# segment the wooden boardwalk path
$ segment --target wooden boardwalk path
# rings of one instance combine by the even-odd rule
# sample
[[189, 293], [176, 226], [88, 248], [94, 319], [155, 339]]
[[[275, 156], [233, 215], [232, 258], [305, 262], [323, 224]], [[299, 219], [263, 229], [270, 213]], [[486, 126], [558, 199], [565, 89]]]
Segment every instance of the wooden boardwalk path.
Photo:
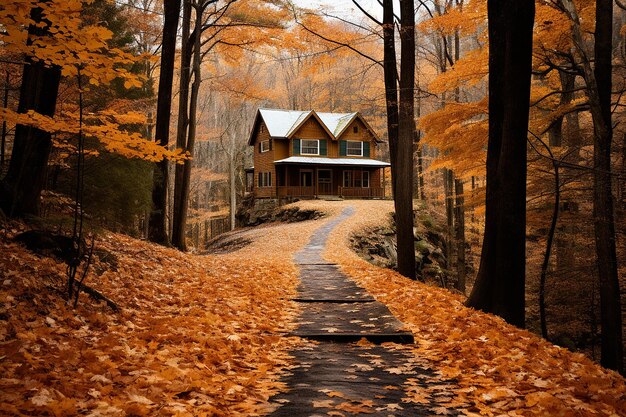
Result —
[[[337, 265], [326, 261], [322, 255], [328, 236], [335, 226], [353, 214], [353, 208], [348, 208], [340, 215], [317, 230], [308, 245], [294, 257], [300, 268], [300, 283], [297, 301], [301, 303], [301, 313], [295, 335], [319, 342], [313, 346], [294, 351], [296, 366], [284, 381], [289, 388], [288, 392], [276, 396], [270, 400], [279, 406], [270, 416], [276, 417], [369, 415], [374, 416], [429, 416], [438, 414], [457, 415], [453, 410], [440, 410], [435, 397], [426, 401], [416, 402], [407, 401], [405, 389], [419, 390], [435, 380], [442, 385], [441, 378], [433, 378], [433, 372], [405, 348], [414, 342], [412, 334], [404, 330], [402, 325], [383, 304], [377, 301], [362, 288], [340, 271]], [[372, 343], [358, 343], [363, 337]]]

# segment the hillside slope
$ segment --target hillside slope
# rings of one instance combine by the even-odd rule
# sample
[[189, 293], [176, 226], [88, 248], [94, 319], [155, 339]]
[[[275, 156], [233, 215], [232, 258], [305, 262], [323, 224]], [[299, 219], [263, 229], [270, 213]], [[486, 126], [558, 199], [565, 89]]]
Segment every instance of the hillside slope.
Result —
[[300, 228], [301, 245], [296, 237], [289, 238], [275, 227], [266, 237], [280, 244], [273, 245], [283, 256], [251, 246], [252, 255], [194, 256], [113, 233], [96, 239], [96, 249], [108, 255], [96, 260], [85, 282], [116, 302], [121, 308], [119, 314], [82, 293], [76, 310], [63, 300], [66, 265], [56, 259], [35, 255], [12, 241], [11, 237], [20, 231], [22, 224], [12, 224], [0, 236], [0, 415], [69, 415], [84, 414], [93, 416], [158, 415], [249, 415], [261, 412], [268, 397], [280, 387], [277, 378], [287, 365], [287, 352], [298, 340], [279, 336], [287, 330], [296, 311], [289, 299], [296, 286], [296, 271], [291, 262], [290, 252], [302, 245], [307, 237], [306, 228]]
[[113, 254], [113, 261], [97, 260], [86, 282], [112, 299], [122, 308], [119, 314], [83, 295], [76, 310], [67, 305], [62, 298], [66, 265], [56, 260], [35, 255], [10, 240], [21, 226], [13, 225], [0, 234], [0, 415], [89, 415], [93, 416], [192, 415], [258, 415], [270, 410], [266, 400], [283, 388], [280, 379], [290, 368], [289, 351], [304, 342], [284, 334], [292, 328], [297, 309], [289, 299], [295, 294], [298, 279], [291, 256], [308, 242], [314, 230], [349, 204], [357, 211], [331, 234], [325, 257], [336, 263], [402, 320], [414, 334], [417, 342], [411, 351], [443, 379], [458, 381], [455, 389], [442, 394], [441, 387], [406, 386], [404, 401], [413, 402], [435, 397], [444, 407], [453, 407], [468, 415], [613, 416], [626, 415], [626, 386], [621, 375], [605, 370], [583, 356], [557, 347], [528, 332], [511, 327], [498, 318], [465, 308], [460, 297], [442, 289], [407, 280], [389, 269], [377, 268], [357, 256], [348, 246], [352, 233], [382, 223], [393, 206], [389, 201], [307, 202], [296, 204], [328, 213], [327, 218], [299, 223], [267, 225], [244, 231], [248, 244], [224, 255], [192, 256], [113, 233], [97, 239], [97, 248]]

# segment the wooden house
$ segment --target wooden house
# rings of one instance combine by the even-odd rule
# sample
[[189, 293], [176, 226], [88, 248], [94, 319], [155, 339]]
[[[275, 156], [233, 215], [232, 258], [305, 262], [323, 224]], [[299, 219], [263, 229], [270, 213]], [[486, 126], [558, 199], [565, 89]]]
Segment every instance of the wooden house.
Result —
[[254, 147], [254, 168], [250, 170], [252, 182], [251, 190], [257, 198], [268, 198], [337, 196], [355, 198], [384, 198], [384, 168], [390, 164], [377, 159], [378, 147], [382, 142], [369, 125], [359, 113], [318, 113], [314, 111], [303, 111], [268, 109], [258, 109], [249, 139], [249, 145]]

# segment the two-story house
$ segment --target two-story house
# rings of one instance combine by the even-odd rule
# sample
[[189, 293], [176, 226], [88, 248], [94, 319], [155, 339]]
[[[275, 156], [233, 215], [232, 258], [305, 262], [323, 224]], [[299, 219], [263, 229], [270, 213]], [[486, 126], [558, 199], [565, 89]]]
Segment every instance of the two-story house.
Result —
[[258, 109], [249, 139], [249, 145], [254, 146], [253, 191], [256, 198], [337, 196], [369, 198], [376, 197], [384, 197], [384, 168], [390, 164], [375, 159], [381, 141], [373, 130], [359, 113], [318, 113], [314, 111], [305, 111], [266, 109]]

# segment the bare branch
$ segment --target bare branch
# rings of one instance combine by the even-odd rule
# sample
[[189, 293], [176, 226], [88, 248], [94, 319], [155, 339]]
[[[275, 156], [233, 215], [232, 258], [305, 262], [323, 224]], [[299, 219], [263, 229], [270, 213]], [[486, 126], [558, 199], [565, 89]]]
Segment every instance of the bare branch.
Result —
[[585, 87], [580, 87], [572, 90], [556, 90], [544, 95], [544, 96], [534, 102], [533, 102], [529, 105], [532, 107], [537, 105], [546, 99], [554, 95], [561, 94], [574, 93], [578, 91], [582, 91], [585, 90]]
[[359, 4], [357, 0], [352, 0], [353, 4], [367, 17], [378, 25], [381, 26], [382, 26], [382, 22], [378, 20], [369, 13]]
[[316, 32], [309, 28], [301, 22], [299, 20], [297, 16], [294, 11], [294, 18], [295, 22], [305, 30], [310, 33], [316, 36], [325, 41], [347, 48], [352, 51], [365, 58], [381, 66], [384, 64], [377, 60], [355, 48], [351, 45], [346, 43], [337, 41], [329, 38]]

